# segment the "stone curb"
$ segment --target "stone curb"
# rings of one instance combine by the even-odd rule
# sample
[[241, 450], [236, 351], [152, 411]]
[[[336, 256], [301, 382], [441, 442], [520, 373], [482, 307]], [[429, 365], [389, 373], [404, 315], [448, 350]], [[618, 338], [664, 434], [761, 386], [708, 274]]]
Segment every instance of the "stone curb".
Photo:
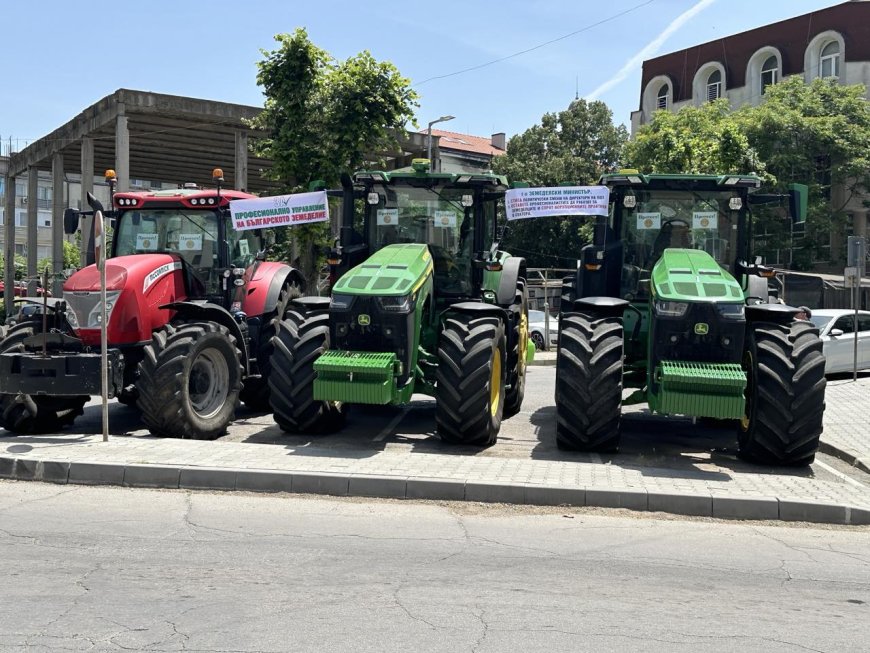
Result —
[[861, 457], [857, 456], [851, 451], [840, 447], [832, 443], [821, 440], [819, 446], [819, 451], [837, 458], [866, 473], [870, 474], [870, 457]]
[[379, 497], [403, 499], [458, 500], [530, 505], [615, 508], [737, 520], [776, 520], [848, 525], [870, 525], [870, 509], [824, 502], [768, 496], [751, 497], [698, 493], [667, 493], [636, 488], [566, 487], [525, 484], [501, 484], [493, 482], [399, 476], [382, 476], [358, 474], [302, 472], [228, 468], [111, 463], [84, 463], [0, 457], [0, 478], [49, 482], [61, 484], [112, 485], [133, 487], [321, 494], [335, 496]]

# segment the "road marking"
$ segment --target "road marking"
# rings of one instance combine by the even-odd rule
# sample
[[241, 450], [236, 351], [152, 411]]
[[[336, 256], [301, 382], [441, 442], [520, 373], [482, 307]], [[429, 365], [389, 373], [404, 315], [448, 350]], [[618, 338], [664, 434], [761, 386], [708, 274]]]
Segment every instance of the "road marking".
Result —
[[850, 484], [865, 490], [870, 490], [870, 487], [855, 480], [823, 462], [816, 460], [815, 464]]
[[398, 425], [410, 411], [410, 406], [405, 406], [399, 414], [395, 416], [381, 432], [372, 441], [378, 442], [383, 440], [391, 434]]

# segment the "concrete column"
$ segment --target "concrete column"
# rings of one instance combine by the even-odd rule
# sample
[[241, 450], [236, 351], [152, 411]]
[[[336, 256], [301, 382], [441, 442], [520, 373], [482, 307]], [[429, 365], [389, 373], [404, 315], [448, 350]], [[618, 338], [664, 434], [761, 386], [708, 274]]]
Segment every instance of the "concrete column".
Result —
[[38, 212], [38, 169], [34, 166], [28, 166], [28, 192], [27, 215], [27, 270], [26, 274], [29, 279], [27, 284], [28, 296], [37, 296], [37, 281], [36, 276], [38, 272], [37, 268], [38, 256], [38, 227], [37, 222]]
[[[15, 199], [16, 195], [15, 178], [7, 173], [5, 178], [4, 237], [4, 257], [5, 261], [4, 280], [5, 284], [4, 297], [6, 316], [14, 315], [15, 309], [13, 304], [14, 292], [14, 255], [15, 233]], [[8, 165], [11, 169], [11, 160]]]
[[55, 152], [52, 157], [52, 271], [54, 275], [51, 289], [52, 295], [59, 298], [62, 294], [63, 279], [58, 275], [63, 269], [63, 240], [64, 236], [63, 225], [63, 215], [65, 207], [64, 194], [64, 165], [62, 152]]
[[[92, 137], [83, 137], [81, 141], [81, 198], [82, 204], [81, 209], [87, 210], [87, 193], [93, 192], [94, 164], [94, 149]], [[85, 266], [87, 262], [87, 253], [92, 234], [93, 216], [88, 216], [81, 219], [81, 255], [80, 262], [81, 266]]]
[[124, 113], [124, 108], [122, 104], [119, 109], [121, 113], [116, 117], [115, 146], [115, 168], [117, 176], [117, 182], [116, 191], [128, 191], [130, 188], [130, 179], [129, 150], [130, 144], [128, 126], [128, 120]]
[[248, 135], [246, 131], [236, 130], [235, 133], [235, 189], [240, 190], [247, 190], [248, 184]]

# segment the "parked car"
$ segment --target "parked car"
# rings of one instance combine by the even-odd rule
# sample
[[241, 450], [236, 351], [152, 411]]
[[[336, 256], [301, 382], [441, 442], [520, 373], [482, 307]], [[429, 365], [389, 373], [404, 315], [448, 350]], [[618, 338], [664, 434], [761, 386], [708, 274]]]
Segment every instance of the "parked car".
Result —
[[558, 335], [558, 318], [551, 315], [549, 318], [549, 334], [550, 338], [549, 347], [545, 347], [545, 325], [545, 312], [540, 310], [529, 310], [529, 330], [530, 336], [538, 351], [548, 349], [557, 345]]
[[[27, 296], [27, 282], [20, 281], [16, 281], [14, 287], [13, 293], [15, 297], [23, 297]], [[5, 292], [5, 282], [0, 279], [0, 296]], [[45, 292], [41, 286], [37, 288], [37, 295], [42, 296]], [[51, 292], [46, 293], [51, 297]]]
[[[851, 371], [853, 367], [854, 355], [854, 311], [845, 309], [819, 309], [812, 311], [811, 321], [820, 329], [826, 363], [825, 370], [826, 374]], [[870, 311], [858, 311], [858, 369], [870, 369]]]
[[45, 300], [42, 296], [36, 297], [23, 297], [15, 301], [19, 311], [5, 320], [8, 327], [26, 320], [33, 319], [39, 319], [43, 312], [43, 302], [45, 301], [49, 307], [53, 307], [60, 299], [49, 297]]

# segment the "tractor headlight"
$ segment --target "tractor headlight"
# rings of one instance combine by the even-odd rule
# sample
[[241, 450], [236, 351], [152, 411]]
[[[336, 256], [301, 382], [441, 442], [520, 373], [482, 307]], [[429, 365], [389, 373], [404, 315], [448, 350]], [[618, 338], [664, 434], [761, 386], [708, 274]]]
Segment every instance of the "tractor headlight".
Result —
[[66, 311], [66, 317], [67, 321], [72, 329], [78, 329], [79, 325], [77, 317], [75, 311], [69, 306]]
[[717, 310], [720, 316], [726, 319], [731, 319], [736, 320], [743, 319], [745, 314], [745, 307], [743, 303], [737, 304], [721, 304], [717, 305]]
[[686, 313], [688, 309], [688, 303], [683, 302], [664, 301], [660, 300], [655, 303], [656, 314], [661, 316], [668, 317], [683, 317]]
[[413, 293], [402, 296], [387, 296], [377, 297], [377, 302], [382, 311], [394, 313], [401, 313], [410, 311], [413, 305], [414, 299]]
[[[101, 302], [97, 301], [94, 307], [90, 312], [88, 316], [88, 320], [86, 328], [98, 328], [101, 326], [102, 314], [102, 309]], [[107, 324], [110, 319], [112, 310], [116, 303], [121, 291], [108, 291], [106, 294], [106, 306]]]
[[354, 295], [333, 294], [331, 298], [330, 305], [330, 309], [333, 309], [343, 311], [349, 310], [353, 303], [355, 298]]

